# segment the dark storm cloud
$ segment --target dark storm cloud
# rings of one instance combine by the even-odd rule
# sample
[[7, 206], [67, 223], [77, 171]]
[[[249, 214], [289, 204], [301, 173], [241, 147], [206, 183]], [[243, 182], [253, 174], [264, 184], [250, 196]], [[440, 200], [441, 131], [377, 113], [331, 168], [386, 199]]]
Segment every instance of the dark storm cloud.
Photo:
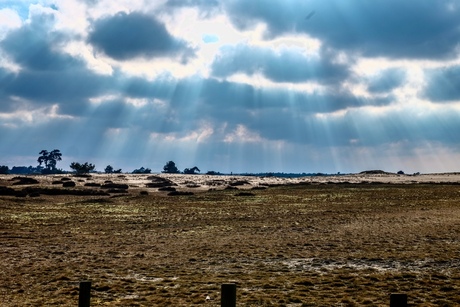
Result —
[[30, 23], [26, 23], [20, 28], [9, 33], [0, 43], [0, 47], [21, 69], [16, 73], [0, 70], [0, 95], [3, 96], [2, 103], [2, 109], [16, 109], [20, 104], [10, 97], [17, 97], [37, 107], [53, 104], [59, 104], [59, 110], [60, 114], [79, 115], [86, 113], [89, 98], [104, 94], [111, 94], [116, 86], [116, 80], [110, 76], [99, 75], [87, 69], [84, 61], [63, 52], [58, 49], [70, 40], [63, 32], [52, 31], [54, 20], [51, 14], [34, 15]]
[[11, 82], [14, 78], [14, 74], [12, 72], [8, 71], [5, 69], [0, 67], [0, 90], [2, 90], [11, 83]]
[[401, 69], [387, 69], [372, 77], [369, 81], [367, 88], [369, 92], [376, 93], [382, 93], [389, 92], [394, 89], [401, 86], [404, 82], [406, 78], [406, 72]]
[[16, 76], [14, 74], [4, 69], [0, 68], [0, 113], [6, 112], [4, 113], [12, 112], [19, 108], [20, 104], [16, 102], [12, 99], [11, 95], [8, 94], [7, 89], [11, 84]]
[[426, 114], [422, 117], [409, 111], [404, 114], [394, 110], [386, 114], [377, 114], [364, 113], [357, 109], [348, 111], [342, 116], [323, 118], [308, 114], [297, 113], [292, 110], [282, 110], [269, 109], [262, 110], [259, 116], [246, 123], [247, 127], [264, 138], [270, 140], [282, 140], [294, 143], [311, 145], [316, 147], [345, 146], [356, 144], [356, 146], [379, 146], [383, 144], [389, 144], [408, 143], [412, 150], [426, 142], [438, 142], [450, 146], [457, 146], [459, 138], [455, 131], [459, 131], [460, 125], [458, 118], [458, 113], [446, 111], [436, 114]]
[[143, 105], [137, 106], [127, 102], [123, 99], [114, 99], [103, 102], [89, 105], [84, 119], [85, 125], [89, 125], [99, 131], [106, 131], [107, 129], [114, 128], [130, 129], [148, 134], [153, 132], [160, 133], [177, 133], [188, 132], [196, 128], [199, 122], [200, 116], [191, 116], [190, 112], [190, 108], [178, 108], [172, 107], [170, 103], [164, 105], [156, 105], [153, 100], [149, 100]]
[[398, 110], [392, 110], [385, 114], [364, 114], [359, 111], [354, 114], [351, 114], [341, 119], [344, 125], [347, 123], [353, 123], [357, 129], [355, 137], [360, 140], [362, 144], [372, 146], [378, 146], [379, 144], [403, 142], [409, 141], [416, 146], [420, 146], [425, 142], [439, 142], [446, 145], [458, 147], [458, 143], [460, 139], [456, 131], [460, 130], [460, 121], [458, 121], [458, 112], [454, 109], [447, 108], [436, 112], [427, 112], [421, 115], [417, 110], [406, 110], [406, 112], [401, 112]]
[[135, 124], [136, 119], [131, 116], [135, 109], [132, 105], [127, 104], [120, 100], [112, 100], [97, 104], [90, 107], [87, 113], [87, 121], [91, 123], [90, 127], [99, 127], [98, 129], [104, 130], [108, 128], [125, 128], [131, 126]]
[[220, 5], [219, 1], [215, 0], [168, 0], [165, 5], [165, 7], [170, 8], [192, 7], [197, 7], [199, 8], [201, 13], [208, 14], [217, 10], [220, 6]]
[[[123, 96], [127, 97], [147, 99], [148, 103], [140, 107], [118, 102], [107, 102], [91, 112], [92, 116], [100, 117], [102, 122], [105, 113], [107, 118], [118, 118], [114, 114], [125, 114], [125, 120], [134, 119], [130, 124], [125, 124], [139, 127], [143, 130], [162, 133], [184, 133], [200, 127], [200, 123], [205, 122], [218, 126], [224, 123], [231, 129], [235, 129], [239, 125], [246, 125], [267, 139], [281, 139], [301, 141], [296, 134], [291, 134], [292, 126], [303, 122], [307, 117], [366, 106], [384, 106], [393, 102], [392, 97], [368, 99], [355, 96], [351, 92], [342, 91], [323, 93], [307, 93], [285, 89], [256, 88], [247, 84], [194, 77], [179, 79], [164, 76], [152, 81], [148, 81], [140, 78], [120, 78], [118, 89]], [[164, 102], [161, 106], [155, 105], [154, 98]], [[118, 125], [123, 123], [113, 120]]]
[[109, 79], [105, 77], [96, 75], [88, 71], [81, 69], [81, 70], [54, 72], [20, 72], [4, 89], [7, 94], [20, 97], [39, 103], [75, 103], [100, 94], [106, 94], [109, 87]]
[[[198, 104], [186, 112], [178, 112], [178, 121], [185, 122], [189, 121], [193, 118], [198, 121], [205, 120], [217, 126], [225, 122], [229, 131], [236, 129], [240, 125], [244, 125], [263, 138], [270, 140], [282, 140], [297, 143], [319, 143], [324, 144], [324, 123], [314, 117], [318, 114], [324, 114], [341, 110], [347, 110], [364, 106], [382, 106], [391, 103], [391, 98], [369, 99], [360, 98], [344, 92], [331, 94], [311, 94], [275, 89], [270, 90], [254, 88], [248, 85], [229, 82], [220, 82], [210, 79], [203, 82], [202, 89], [196, 100]], [[176, 102], [174, 106], [181, 106], [181, 102]], [[338, 134], [341, 130], [339, 129], [332, 133]], [[343, 133], [350, 130], [350, 125]], [[192, 113], [194, 109], [199, 111]]]
[[257, 73], [261, 73], [270, 80], [276, 82], [304, 82], [308, 81], [329, 82], [334, 82], [345, 79], [348, 74], [348, 67], [344, 65], [331, 63], [325, 54], [321, 54], [320, 57], [314, 56], [309, 57], [299, 51], [288, 49], [283, 49], [278, 52], [268, 48], [257, 47], [253, 47], [245, 45], [239, 45], [235, 46], [222, 48], [220, 54], [214, 61], [212, 65], [212, 75], [220, 77], [227, 77], [237, 73], [243, 73], [247, 75], [252, 75]]
[[321, 113], [328, 113], [346, 109], [364, 106], [383, 106], [392, 103], [392, 97], [383, 98], [367, 99], [356, 96], [349, 92], [345, 91], [341, 91], [325, 93], [307, 93], [286, 89], [255, 88], [249, 85], [238, 83], [223, 81], [222, 82], [212, 79], [207, 79], [203, 85], [200, 100], [207, 104], [215, 106], [219, 108], [228, 107], [238, 107], [243, 111], [253, 112], [262, 109], [270, 108], [300, 111], [304, 114]]
[[[115, 92], [116, 82], [111, 77], [94, 74], [94, 73], [83, 68], [76, 68], [71, 70], [61, 71], [22, 71], [17, 74], [11, 74], [6, 77], [8, 81], [0, 86], [0, 95], [2, 94], [6, 97], [16, 97], [27, 100], [28, 104], [37, 107], [53, 104], [59, 104], [59, 114], [74, 115], [80, 116], [86, 114], [88, 107], [89, 98], [100, 95], [107, 95]], [[18, 102], [11, 99], [2, 100], [2, 107], [9, 105], [9, 108], [14, 109], [18, 106]]]
[[351, 108], [356, 108], [364, 106], [382, 106], [390, 104], [393, 100], [392, 96], [368, 99], [354, 95], [347, 91], [332, 91], [321, 93], [310, 93], [280, 88], [256, 88], [248, 84], [226, 81], [220, 81], [212, 78], [204, 79], [197, 77], [178, 79], [160, 77], [155, 80], [149, 81], [139, 78], [128, 78], [120, 82], [119, 90], [129, 97], [146, 98], [157, 98], [168, 102], [169, 107], [179, 110], [187, 110], [183, 113], [187, 114], [189, 109], [197, 108], [202, 115], [219, 118], [218, 113], [226, 117], [231, 109], [236, 111], [235, 117], [237, 118], [245, 113], [251, 113], [270, 108], [279, 109], [291, 109], [299, 111], [303, 114], [328, 113]]
[[6, 113], [13, 112], [18, 106], [12, 99], [0, 90], [0, 113]]
[[169, 76], [160, 76], [156, 78], [153, 82], [140, 77], [127, 77], [120, 73], [117, 73], [115, 77], [118, 83], [117, 89], [122, 93], [128, 97], [137, 98], [156, 98], [161, 99], [170, 98], [175, 88], [177, 82], [179, 81]]
[[[393, 97], [378, 98], [370, 99], [356, 96], [351, 93], [343, 91], [324, 93], [306, 93], [284, 89], [271, 89], [255, 88], [249, 85], [211, 79], [204, 80], [201, 89], [201, 93], [196, 101], [200, 101], [197, 109], [201, 112], [196, 115], [201, 119], [207, 119], [215, 124], [224, 123], [228, 124], [228, 129], [234, 129], [240, 125], [244, 125], [262, 137], [269, 140], [282, 140], [297, 143], [312, 143], [325, 145], [327, 141], [326, 135], [329, 123], [317, 118], [318, 114], [327, 114], [338, 111], [350, 111], [365, 106], [386, 106], [393, 102]], [[356, 134], [353, 122], [344, 122], [345, 127], [331, 127], [330, 133], [337, 135], [337, 143], [348, 142], [350, 138]], [[334, 122], [333, 118], [329, 121]]]
[[198, 7], [202, 8], [211, 7], [217, 7], [221, 4], [216, 0], [168, 0], [166, 4], [166, 6], [179, 7]]
[[31, 22], [27, 23], [17, 30], [10, 32], [6, 38], [0, 42], [0, 48], [16, 63], [20, 65], [23, 69], [39, 71], [53, 71], [69, 69], [82, 64], [76, 59], [57, 50], [62, 46], [69, 41], [68, 37], [62, 33], [50, 31], [54, 20], [53, 16], [43, 14], [32, 18]]
[[95, 21], [93, 28], [89, 35], [89, 42], [107, 55], [118, 60], [124, 60], [136, 58], [166, 57], [181, 56], [184, 62], [190, 57], [194, 56], [194, 50], [189, 47], [185, 41], [173, 37], [167, 30], [164, 24], [152, 17], [137, 12], [129, 13], [120, 12], [113, 16], [103, 18]]
[[429, 70], [425, 72], [427, 80], [427, 85], [424, 92], [424, 96], [433, 101], [437, 102], [460, 101], [460, 66], [453, 66], [437, 69]]
[[[422, 2], [417, 0], [381, 0], [369, 1], [351, 0], [347, 1], [339, 0], [324, 1], [320, 0], [301, 1], [287, 0], [255, 0], [250, 2], [243, 0], [227, 1], [226, 7], [232, 22], [240, 29], [252, 27], [261, 21], [267, 25], [267, 37], [275, 37], [287, 33], [305, 33], [319, 39], [329, 47], [356, 52], [365, 56], [401, 57], [406, 58], [430, 58], [454, 56], [456, 48], [460, 41], [460, 21], [458, 8], [450, 6], [448, 1], [427, 0]], [[311, 18], [305, 19], [314, 10], [315, 14]]]

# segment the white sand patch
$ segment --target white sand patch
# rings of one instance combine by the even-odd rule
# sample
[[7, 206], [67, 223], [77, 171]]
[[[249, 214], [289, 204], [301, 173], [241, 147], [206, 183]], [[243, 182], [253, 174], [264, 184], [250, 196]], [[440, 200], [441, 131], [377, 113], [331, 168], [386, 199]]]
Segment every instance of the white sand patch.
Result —
[[[152, 182], [157, 177], [169, 180], [173, 183], [178, 190], [197, 191], [207, 191], [212, 189], [219, 190], [231, 187], [242, 189], [248, 189], [280, 185], [305, 184], [324, 184], [345, 183], [349, 184], [370, 183], [408, 184], [441, 183], [460, 184], [460, 173], [446, 173], [411, 175], [385, 174], [360, 174], [338, 175], [310, 176], [291, 178], [268, 176], [213, 175], [195, 174], [197, 175], [175, 174], [99, 174], [93, 174], [89, 177], [76, 177], [71, 174], [53, 175], [26, 175], [39, 181], [41, 185], [49, 185], [66, 177], [75, 182], [78, 187], [82, 187], [89, 183], [96, 183], [103, 184], [107, 182], [112, 182], [118, 184], [128, 184], [129, 189], [147, 190], [150, 192], [157, 192], [158, 188], [150, 188], [146, 185]], [[12, 184], [12, 178], [19, 175], [0, 175], [0, 185], [8, 186]]]
[[460, 261], [455, 259], [448, 261], [435, 261], [431, 259], [427, 259], [410, 261], [402, 261], [379, 259], [359, 259], [336, 261], [313, 258], [300, 258], [298, 259], [291, 259], [282, 262], [290, 271], [331, 271], [341, 269], [349, 269], [355, 271], [371, 270], [381, 272], [389, 271], [392, 272], [417, 272], [430, 271], [443, 272], [457, 270], [460, 268]]

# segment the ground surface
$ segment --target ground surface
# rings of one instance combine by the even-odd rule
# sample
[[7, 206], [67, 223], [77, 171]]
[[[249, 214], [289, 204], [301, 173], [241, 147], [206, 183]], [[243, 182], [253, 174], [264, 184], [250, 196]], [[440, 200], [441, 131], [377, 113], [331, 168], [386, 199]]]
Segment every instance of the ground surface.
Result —
[[[99, 175], [89, 178], [37, 177], [37, 184], [12, 185], [22, 180], [11, 176], [0, 177], [0, 185], [22, 193], [0, 196], [0, 306], [76, 306], [78, 301], [78, 281], [91, 280], [93, 284], [91, 306], [188, 306], [193, 305], [220, 306], [220, 284], [230, 282], [237, 283], [237, 306], [389, 306], [389, 294], [397, 292], [408, 293], [410, 306], [460, 306], [460, 187], [457, 175], [403, 176], [364, 176], [285, 180], [274, 178], [249, 178], [197, 176], [169, 176], [178, 191], [194, 191], [194, 195], [171, 196], [145, 186], [146, 182], [160, 182], [154, 177], [128, 175], [123, 177]], [[100, 195], [58, 195], [57, 190], [77, 190], [106, 191]], [[108, 180], [118, 184], [127, 183], [129, 188], [108, 190], [88, 183], [102, 184]], [[76, 183], [76, 187], [64, 188], [58, 183], [70, 180]]]

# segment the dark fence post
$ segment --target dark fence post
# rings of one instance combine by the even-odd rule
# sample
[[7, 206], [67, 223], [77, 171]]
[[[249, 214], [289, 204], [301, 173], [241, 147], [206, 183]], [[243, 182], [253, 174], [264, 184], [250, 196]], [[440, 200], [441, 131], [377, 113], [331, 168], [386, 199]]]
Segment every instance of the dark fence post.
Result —
[[78, 307], [90, 307], [90, 299], [91, 285], [91, 281], [82, 281], [81, 283], [80, 281], [79, 296], [79, 302]]
[[390, 307], [407, 307], [407, 294], [391, 294], [390, 297]]
[[222, 284], [221, 289], [221, 307], [236, 307], [236, 284]]

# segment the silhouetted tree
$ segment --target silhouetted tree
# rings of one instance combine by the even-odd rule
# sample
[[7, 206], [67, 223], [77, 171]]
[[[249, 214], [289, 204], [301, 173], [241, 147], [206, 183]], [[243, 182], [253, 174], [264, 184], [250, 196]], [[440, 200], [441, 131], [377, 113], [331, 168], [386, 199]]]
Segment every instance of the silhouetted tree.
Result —
[[27, 166], [13, 166], [9, 173], [12, 174], [27, 174], [42, 173], [43, 169], [43, 167], [39, 166], [35, 167], [31, 166], [25, 167]]
[[45, 167], [42, 172], [47, 173], [52, 173], [56, 171], [56, 167], [57, 161], [61, 161], [62, 154], [61, 154], [60, 150], [56, 149], [52, 150], [54, 151], [49, 152], [45, 150], [40, 151], [40, 155], [37, 161], [40, 167], [43, 163]]
[[116, 170], [110, 165], [109, 165], [104, 169], [105, 173], [109, 174], [112, 173], [121, 173], [122, 171], [122, 169], [118, 169]]
[[95, 169], [95, 165], [94, 165], [90, 163], [86, 162], [83, 164], [81, 164], [77, 162], [73, 162], [70, 164], [70, 168], [74, 170], [77, 174], [86, 174]]
[[136, 169], [131, 173], [136, 174], [147, 174], [151, 173], [151, 169], [142, 167], [138, 169]]
[[9, 172], [9, 167], [7, 166], [3, 165], [1, 166], [0, 167], [0, 174], [8, 174]]
[[163, 168], [163, 173], [180, 173], [180, 172], [173, 161], [168, 161]]
[[196, 174], [196, 172], [200, 173], [200, 169], [198, 169], [195, 165], [194, 167], [189, 169], [189, 168], [184, 169], [184, 174]]
[[205, 174], [210, 175], [221, 175], [221, 173], [216, 171], [209, 171]]

